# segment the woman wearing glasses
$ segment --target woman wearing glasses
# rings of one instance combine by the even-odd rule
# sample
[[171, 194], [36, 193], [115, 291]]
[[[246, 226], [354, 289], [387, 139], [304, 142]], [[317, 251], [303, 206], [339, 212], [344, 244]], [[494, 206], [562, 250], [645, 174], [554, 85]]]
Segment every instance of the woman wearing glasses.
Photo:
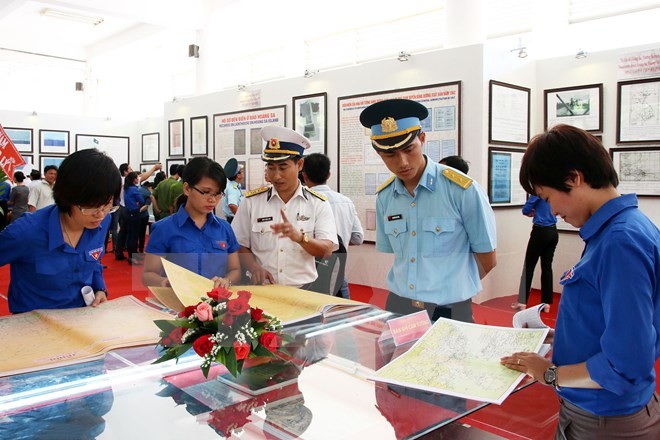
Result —
[[195, 157], [186, 165], [182, 176], [183, 186], [183, 193], [177, 202], [178, 209], [176, 213], [157, 222], [152, 226], [146, 248], [146, 255], [143, 273], [143, 283], [147, 286], [169, 286], [168, 281], [164, 274], [160, 257], [164, 257], [168, 260], [214, 281], [216, 286], [228, 287], [239, 282], [241, 278], [239, 258], [237, 253], [239, 246], [233, 231], [228, 222], [215, 216], [214, 211], [221, 199], [227, 182], [223, 169], [216, 161], [203, 157]]
[[94, 307], [106, 300], [106, 286], [102, 276], [101, 258], [104, 253], [104, 238], [110, 222], [109, 213], [114, 211], [113, 200], [119, 196], [121, 180], [118, 170], [111, 158], [95, 149], [74, 152], [62, 162], [53, 191], [55, 204], [25, 215], [11, 224], [0, 233], [0, 266], [10, 264], [9, 306], [11, 313], [20, 313], [38, 309], [51, 309], [84, 307], [85, 303], [81, 293], [82, 286], [91, 286], [95, 293]]

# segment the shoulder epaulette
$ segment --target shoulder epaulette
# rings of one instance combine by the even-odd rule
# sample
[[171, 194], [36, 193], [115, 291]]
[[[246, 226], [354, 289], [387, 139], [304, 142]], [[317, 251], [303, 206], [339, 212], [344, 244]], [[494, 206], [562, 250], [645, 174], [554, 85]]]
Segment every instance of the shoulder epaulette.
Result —
[[246, 192], [245, 197], [248, 198], [265, 192], [268, 191], [269, 187], [270, 186], [266, 186], [262, 187], [252, 190]]
[[442, 173], [443, 175], [455, 184], [463, 188], [463, 189], [467, 189], [472, 184], [473, 180], [470, 178], [459, 173], [455, 171], [450, 168], [446, 168]]
[[304, 187], [305, 190], [316, 197], [323, 201], [327, 201], [328, 199], [328, 197], [313, 190], [307, 187]]
[[391, 184], [395, 179], [396, 176], [392, 175], [384, 182], [380, 185], [378, 186], [376, 191], [377, 193], [381, 191]]

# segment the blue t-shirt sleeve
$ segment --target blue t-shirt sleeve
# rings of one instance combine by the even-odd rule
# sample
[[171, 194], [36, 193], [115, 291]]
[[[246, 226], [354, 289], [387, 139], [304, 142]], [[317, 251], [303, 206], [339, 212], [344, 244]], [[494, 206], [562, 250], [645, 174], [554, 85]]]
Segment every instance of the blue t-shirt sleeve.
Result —
[[168, 217], [153, 224], [152, 224], [146, 248], [145, 247], [146, 252], [156, 254], [164, 254], [168, 252], [167, 237], [167, 228], [166, 226], [172, 217]]
[[494, 251], [497, 245], [496, 226], [494, 214], [487, 197], [482, 188], [475, 183], [464, 191], [461, 206], [461, 215], [466, 232], [467, 233], [471, 251], [475, 253], [488, 253]]

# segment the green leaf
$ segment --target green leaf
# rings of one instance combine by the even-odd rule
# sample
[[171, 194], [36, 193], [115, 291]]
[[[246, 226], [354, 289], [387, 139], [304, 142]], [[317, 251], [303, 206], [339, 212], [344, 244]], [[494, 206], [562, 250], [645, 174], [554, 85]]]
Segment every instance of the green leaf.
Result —
[[201, 369], [205, 378], [208, 378], [208, 373], [210, 369], [210, 364], [206, 365], [203, 364], [201, 367]]
[[186, 353], [192, 346], [192, 343], [186, 343], [188, 344], [183, 344], [176, 346], [176, 350], [175, 352], [177, 357], [182, 355]]
[[155, 320], [154, 322], [156, 326], [157, 326], [166, 334], [164, 335], [169, 335], [173, 329], [174, 330], [177, 326], [176, 321], [170, 320]]
[[173, 351], [167, 350], [162, 356], [153, 362], [152, 363], [152, 364], [156, 364], [164, 362], [172, 359], [177, 358], [177, 354]]
[[257, 347], [253, 349], [253, 353], [257, 356], [261, 356], [274, 357], [274, 354], [269, 350], [262, 345], [258, 345]]
[[238, 377], [237, 376], [240, 371], [234, 350], [232, 350], [227, 354], [226, 358], [226, 362], [224, 364], [225, 366], [234, 377]]

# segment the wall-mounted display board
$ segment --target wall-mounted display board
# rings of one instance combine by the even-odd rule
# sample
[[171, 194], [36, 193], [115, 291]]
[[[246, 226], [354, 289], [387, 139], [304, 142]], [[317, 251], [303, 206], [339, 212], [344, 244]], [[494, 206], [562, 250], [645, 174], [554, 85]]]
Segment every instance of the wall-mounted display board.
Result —
[[39, 130], [40, 140], [40, 154], [58, 154], [67, 155], [70, 153], [69, 146], [70, 135], [69, 131], [55, 130]]
[[142, 134], [142, 162], [158, 162], [160, 159], [160, 133], [152, 133]]
[[4, 131], [11, 140], [14, 145], [19, 153], [34, 153], [33, 136], [33, 130], [28, 128], [3, 127]]
[[59, 168], [62, 162], [64, 161], [65, 157], [59, 156], [55, 156], [41, 155], [40, 158], [40, 170], [42, 174], [42, 178], [44, 174], [44, 169], [46, 166], [53, 165], [57, 166]]
[[639, 196], [660, 197], [660, 146], [649, 147], [611, 148], [610, 152], [615, 169], [618, 173], [619, 181], [618, 191], [623, 194], [630, 193], [635, 193]]
[[529, 140], [530, 132], [530, 89], [523, 87], [491, 80], [489, 84], [489, 143], [494, 144], [522, 146], [526, 146]]
[[293, 129], [306, 137], [310, 140], [311, 148], [304, 154], [319, 153], [327, 154], [327, 93], [316, 94], [293, 97], [292, 109], [293, 113]]
[[359, 115], [369, 105], [386, 99], [401, 98], [416, 100], [428, 108], [430, 114], [422, 123], [422, 128], [426, 133], [426, 140], [423, 150], [430, 160], [436, 162], [447, 155], [460, 155], [461, 113], [461, 81], [342, 97], [338, 97], [338, 137], [339, 141], [338, 166], [340, 192], [353, 200], [359, 217], [365, 230], [365, 240], [374, 242], [376, 237], [375, 224], [375, 212], [376, 190], [391, 174], [371, 145], [370, 132], [360, 124]]
[[22, 171], [26, 177], [29, 177], [29, 175], [31, 171], [34, 167], [34, 160], [33, 155], [25, 154], [21, 154], [21, 156], [26, 164], [19, 166], [15, 167], [15, 171]]
[[76, 134], [76, 151], [93, 148], [96, 148], [110, 156], [118, 167], [123, 163], [130, 163], [130, 139], [126, 136], [89, 135], [85, 134]]
[[249, 190], [264, 186], [264, 163], [261, 159], [261, 154], [265, 145], [261, 137], [261, 128], [268, 126], [286, 126], [286, 105], [282, 105], [225, 113], [213, 114], [213, 143], [216, 161], [222, 165], [229, 159], [233, 157], [242, 163], [246, 164], [244, 174], [247, 181], [245, 185]]
[[208, 117], [206, 116], [192, 117], [190, 121], [191, 141], [191, 156], [208, 156]]
[[168, 155], [171, 157], [180, 156], [184, 156], [184, 134], [185, 130], [184, 125], [184, 119], [177, 119], [168, 121]]
[[645, 144], [660, 143], [660, 78], [652, 78], [638, 80], [617, 82], [617, 111], [616, 144]]
[[519, 149], [495, 147], [489, 147], [488, 153], [488, 195], [492, 208], [500, 207], [523, 206], [527, 199], [527, 194], [519, 182], [519, 174], [522, 160], [525, 151]]
[[177, 158], [175, 159], [170, 158], [166, 159], [166, 172], [169, 177], [169, 174], [170, 166], [174, 164], [181, 165], [185, 165], [186, 163], [186, 159], [184, 158]]
[[602, 132], [603, 128], [603, 83], [597, 84], [551, 89], [544, 90], [544, 130], [546, 131], [556, 125], [561, 124], [566, 124], [574, 126], [590, 132]]

